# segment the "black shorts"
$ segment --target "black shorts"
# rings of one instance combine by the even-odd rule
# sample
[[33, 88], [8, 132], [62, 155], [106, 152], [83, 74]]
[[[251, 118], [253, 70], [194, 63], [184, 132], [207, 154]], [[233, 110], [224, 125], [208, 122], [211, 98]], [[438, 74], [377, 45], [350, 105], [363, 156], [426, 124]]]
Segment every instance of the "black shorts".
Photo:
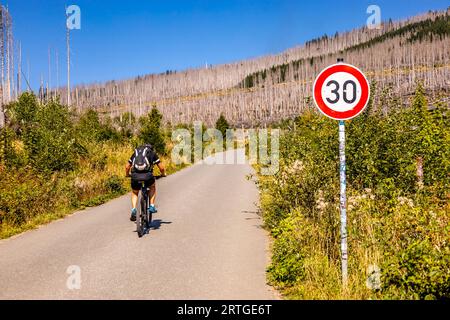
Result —
[[[131, 179], [131, 186], [132, 190], [138, 191], [136, 190], [141, 190], [142, 186], [142, 181]], [[144, 180], [145, 184], [145, 187], [148, 188], [152, 186], [155, 182], [156, 181], [154, 177], [152, 177], [149, 179]]]

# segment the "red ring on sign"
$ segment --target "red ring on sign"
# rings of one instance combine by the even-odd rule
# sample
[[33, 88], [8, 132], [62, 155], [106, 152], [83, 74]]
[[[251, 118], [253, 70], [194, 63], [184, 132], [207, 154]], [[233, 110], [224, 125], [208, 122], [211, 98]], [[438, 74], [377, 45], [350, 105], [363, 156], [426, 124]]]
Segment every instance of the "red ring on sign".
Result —
[[[331, 118], [338, 120], [348, 120], [357, 116], [364, 110], [368, 103], [370, 94], [370, 87], [367, 79], [359, 69], [349, 64], [337, 64], [329, 67], [322, 71], [317, 78], [314, 84], [314, 90], [313, 94], [316, 104], [322, 113]], [[339, 72], [344, 72], [353, 75], [358, 81], [361, 87], [361, 96], [359, 101], [353, 109], [343, 112], [333, 110], [326, 105], [322, 97], [322, 87], [326, 79], [333, 74]]]

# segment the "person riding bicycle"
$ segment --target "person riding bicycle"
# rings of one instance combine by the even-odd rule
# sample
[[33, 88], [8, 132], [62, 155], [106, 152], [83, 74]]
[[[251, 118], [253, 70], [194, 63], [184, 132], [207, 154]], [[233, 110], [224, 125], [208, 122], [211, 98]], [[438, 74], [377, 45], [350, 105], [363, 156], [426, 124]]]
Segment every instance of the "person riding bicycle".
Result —
[[131, 176], [132, 200], [132, 208], [130, 220], [135, 221], [136, 220], [138, 196], [141, 188], [140, 182], [145, 181], [145, 186], [149, 191], [150, 206], [148, 209], [152, 214], [157, 212], [155, 205], [156, 189], [155, 177], [153, 175], [153, 166], [157, 165], [162, 176], [166, 177], [165, 169], [158, 156], [154, 150], [152, 145], [148, 144], [145, 144], [135, 149], [126, 166], [126, 175], [127, 177]]

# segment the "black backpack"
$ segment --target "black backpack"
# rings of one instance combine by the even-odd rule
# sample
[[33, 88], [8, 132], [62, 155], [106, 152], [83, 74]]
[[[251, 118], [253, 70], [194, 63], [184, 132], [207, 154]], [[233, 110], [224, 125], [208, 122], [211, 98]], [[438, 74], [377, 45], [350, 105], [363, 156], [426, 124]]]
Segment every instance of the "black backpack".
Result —
[[149, 163], [148, 156], [152, 151], [153, 153], [153, 149], [151, 145], [145, 145], [135, 149], [135, 156], [132, 164], [133, 170], [134, 172], [139, 173], [147, 173], [152, 171], [153, 164]]

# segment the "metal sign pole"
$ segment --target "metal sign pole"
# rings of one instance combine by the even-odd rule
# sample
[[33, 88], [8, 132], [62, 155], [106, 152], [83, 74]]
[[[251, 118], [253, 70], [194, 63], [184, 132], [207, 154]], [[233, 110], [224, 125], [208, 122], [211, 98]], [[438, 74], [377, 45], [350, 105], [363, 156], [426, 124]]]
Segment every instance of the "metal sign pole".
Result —
[[[345, 121], [340, 119], [339, 124], [339, 147], [340, 169], [340, 202], [341, 242], [341, 264], [342, 282], [344, 289], [347, 287], [348, 277], [348, 257], [347, 234], [347, 217], [346, 180], [346, 167], [345, 144]], [[337, 63], [343, 63], [345, 59], [341, 58], [337, 58]]]
[[[342, 285], [344, 290], [346, 290], [348, 281], [348, 254], [347, 211], [346, 186], [346, 162], [345, 147], [346, 143], [345, 128], [345, 120], [351, 119], [362, 113], [367, 106], [370, 96], [370, 85], [365, 75], [357, 67], [343, 63], [344, 58], [338, 58], [337, 63], [322, 70], [315, 80], [313, 87], [313, 95], [314, 101], [320, 111], [326, 116], [332, 119], [339, 121], [339, 149], [340, 171], [340, 238]], [[341, 108], [337, 109], [335, 104], [340, 104]], [[353, 88], [353, 96], [350, 89], [350, 88]]]
[[346, 210], [347, 206], [346, 193], [346, 167], [345, 144], [345, 123], [342, 119], [339, 122], [339, 144], [340, 166], [340, 209], [341, 231], [341, 256], [342, 276], [342, 280], [344, 287], [347, 285], [348, 275], [348, 263], [347, 240], [347, 219]]

